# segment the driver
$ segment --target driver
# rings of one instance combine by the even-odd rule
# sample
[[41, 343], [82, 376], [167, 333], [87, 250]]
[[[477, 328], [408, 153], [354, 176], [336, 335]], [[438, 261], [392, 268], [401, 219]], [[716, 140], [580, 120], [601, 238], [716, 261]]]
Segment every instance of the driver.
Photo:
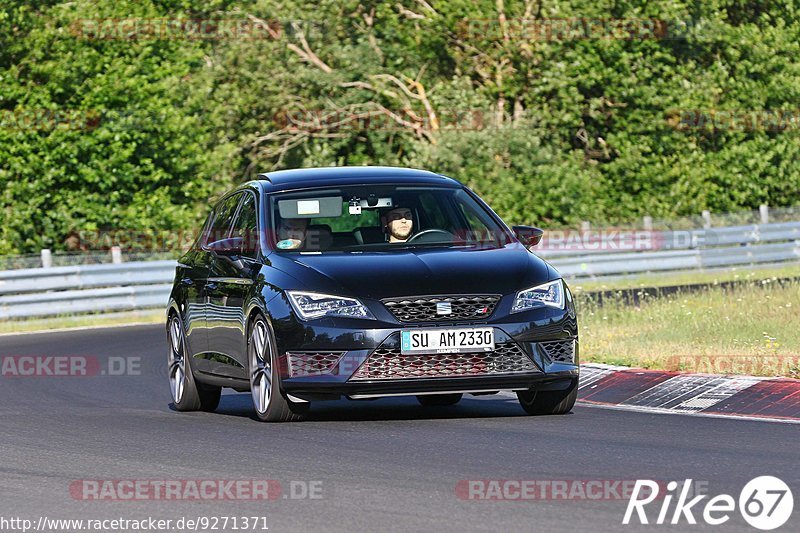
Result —
[[302, 248], [306, 237], [306, 233], [309, 223], [309, 219], [290, 218], [280, 219], [278, 230], [278, 239], [277, 246], [279, 249], [288, 250]]
[[386, 235], [387, 233], [389, 243], [402, 243], [406, 242], [413, 232], [413, 215], [410, 208], [397, 206], [391, 209], [382, 217], [382, 222]]

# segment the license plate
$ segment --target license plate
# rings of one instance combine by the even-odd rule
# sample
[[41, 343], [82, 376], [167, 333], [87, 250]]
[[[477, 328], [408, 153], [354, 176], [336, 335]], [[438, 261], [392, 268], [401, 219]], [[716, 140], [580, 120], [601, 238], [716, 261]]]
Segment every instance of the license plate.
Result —
[[495, 347], [493, 332], [493, 328], [430, 329], [401, 330], [401, 354], [427, 353], [491, 352]]

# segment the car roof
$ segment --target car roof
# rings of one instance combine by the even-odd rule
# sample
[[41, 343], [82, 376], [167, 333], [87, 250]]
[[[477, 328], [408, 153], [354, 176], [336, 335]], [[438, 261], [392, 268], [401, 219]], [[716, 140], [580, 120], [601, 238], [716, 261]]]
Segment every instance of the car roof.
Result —
[[370, 166], [343, 166], [341, 167], [324, 167], [283, 170], [259, 174], [258, 177], [267, 192], [307, 188], [343, 185], [374, 184], [424, 184], [451, 187], [460, 187], [461, 183], [451, 178], [428, 171], [398, 167]]

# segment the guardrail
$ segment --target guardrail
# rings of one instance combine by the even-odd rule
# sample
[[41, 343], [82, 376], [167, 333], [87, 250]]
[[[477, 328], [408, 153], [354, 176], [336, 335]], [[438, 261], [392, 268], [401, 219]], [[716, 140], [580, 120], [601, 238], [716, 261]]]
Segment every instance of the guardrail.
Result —
[[723, 248], [654, 252], [636, 252], [612, 254], [574, 256], [565, 258], [547, 259], [567, 278], [579, 278], [682, 270], [705, 269], [732, 266], [800, 261], [800, 240], [792, 242]]
[[90, 312], [135, 310], [165, 307], [175, 273], [176, 262], [171, 260], [138, 262], [0, 271], [0, 318], [18, 318], [77, 314]]
[[31, 293], [49, 291], [75, 290], [114, 286], [122, 286], [170, 282], [174, 277], [176, 261], [150, 261], [115, 264], [85, 265], [62, 267], [24, 269], [0, 271], [0, 295]]
[[10, 296], [0, 298], [0, 318], [18, 318], [42, 316], [68, 315], [94, 312], [125, 311], [165, 307], [172, 284], [161, 284], [115, 287], [99, 289], [64, 291]]
[[667, 231], [630, 230], [601, 229], [596, 231], [546, 232], [542, 247], [537, 250], [538, 255], [548, 258], [617, 253], [636, 250], [623, 250], [626, 244], [630, 246], [634, 240], [641, 246], [638, 251], [646, 249], [662, 252], [669, 250], [689, 250], [714, 247], [782, 242], [800, 239], [800, 222], [786, 222], [771, 224], [734, 226], [721, 228]]
[[[591, 237], [581, 243], [582, 249], [554, 248], [552, 243], [535, 251], [550, 262], [568, 279], [592, 278], [614, 275], [627, 275], [655, 272], [677, 271], [800, 261], [800, 222], [780, 223], [668, 232], [648, 232], [658, 250], [632, 251], [593, 247]], [[175, 262], [170, 260], [0, 271], [0, 319], [63, 315], [93, 312], [149, 309], [165, 307], [174, 276]]]

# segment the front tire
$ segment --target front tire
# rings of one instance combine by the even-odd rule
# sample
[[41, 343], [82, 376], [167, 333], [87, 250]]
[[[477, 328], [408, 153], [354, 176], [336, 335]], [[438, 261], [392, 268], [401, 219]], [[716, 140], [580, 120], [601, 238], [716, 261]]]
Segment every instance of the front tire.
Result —
[[197, 383], [194, 378], [189, 357], [182, 325], [180, 318], [175, 314], [170, 314], [167, 331], [168, 343], [168, 373], [173, 404], [177, 411], [195, 411], [200, 410], [210, 412], [215, 411], [219, 404], [221, 395], [221, 387], [213, 387]]
[[565, 414], [571, 411], [577, 399], [578, 387], [578, 380], [574, 379], [566, 390], [546, 391], [541, 391], [529, 390], [517, 392], [518, 400], [525, 411], [530, 415], [558, 415]]
[[304, 416], [310, 410], [310, 403], [291, 402], [280, 390], [280, 385], [275, 344], [272, 332], [266, 321], [261, 315], [253, 321], [248, 342], [248, 358], [251, 393], [256, 414], [259, 420], [266, 422], [285, 422], [302, 420]]

